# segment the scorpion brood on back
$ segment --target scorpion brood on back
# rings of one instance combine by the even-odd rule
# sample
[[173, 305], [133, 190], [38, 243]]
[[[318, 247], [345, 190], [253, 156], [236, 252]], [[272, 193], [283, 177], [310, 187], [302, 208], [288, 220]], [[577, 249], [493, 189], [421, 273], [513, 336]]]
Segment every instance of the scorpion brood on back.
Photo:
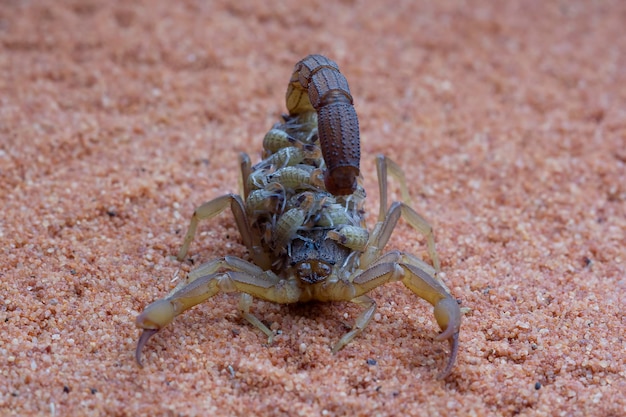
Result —
[[[199, 221], [212, 218], [230, 206], [251, 261], [231, 256], [225, 256], [206, 263], [189, 273], [188, 277], [167, 296], [148, 305], [137, 318], [137, 327], [144, 329], [136, 348], [136, 359], [140, 363], [141, 350], [151, 336], [171, 322], [178, 314], [221, 292], [241, 292], [239, 307], [242, 316], [265, 333], [272, 343], [273, 332], [249, 311], [253, 297], [279, 303], [290, 303], [311, 301], [351, 301], [364, 307], [355, 324], [333, 347], [332, 352], [340, 350], [364, 329], [374, 316], [376, 304], [366, 293], [387, 282], [400, 281], [418, 296], [433, 305], [435, 317], [442, 331], [436, 338], [449, 340], [451, 357], [439, 377], [444, 378], [451, 372], [457, 353], [461, 314], [459, 306], [437, 275], [439, 267], [432, 230], [428, 222], [404, 202], [395, 202], [387, 209], [387, 173], [399, 180], [404, 200], [408, 202], [408, 193], [402, 169], [383, 155], [377, 158], [380, 204], [378, 221], [371, 233], [365, 227], [363, 205], [366, 193], [360, 184], [360, 152], [358, 123], [347, 81], [334, 62], [320, 55], [310, 55], [296, 65], [288, 87], [286, 98], [289, 114], [265, 135], [262, 161], [252, 167], [247, 154], [240, 157], [243, 182], [243, 196], [229, 194], [205, 203], [195, 210], [177, 259], [183, 260], [194, 237]], [[400, 217], [425, 236], [434, 268], [412, 255], [399, 251], [382, 252]]]

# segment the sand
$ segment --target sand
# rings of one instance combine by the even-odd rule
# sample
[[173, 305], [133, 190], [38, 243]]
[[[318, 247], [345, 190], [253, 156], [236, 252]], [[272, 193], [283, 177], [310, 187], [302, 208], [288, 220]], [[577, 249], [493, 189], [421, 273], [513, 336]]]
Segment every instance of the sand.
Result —
[[[620, 416], [626, 414], [626, 7], [624, 1], [583, 2], [397, 1], [287, 2], [264, 9], [257, 2], [63, 1], [1, 1], [0, 6], [0, 206], [0, 415], [363, 416], [512, 416]], [[442, 381], [435, 378], [447, 360], [448, 344], [434, 339], [438, 331], [431, 308], [398, 282], [371, 291], [379, 312], [366, 331], [335, 356], [329, 350], [359, 313], [359, 306], [343, 303], [283, 306], [257, 301], [252, 310], [278, 334], [270, 347], [262, 333], [239, 317], [236, 295], [221, 294], [191, 310], [150, 340], [144, 351], [144, 369], [135, 364], [136, 316], [150, 302], [165, 295], [191, 266], [226, 254], [245, 256], [232, 215], [225, 214], [203, 225], [184, 265], [173, 259], [195, 206], [238, 188], [237, 154], [243, 150], [259, 161], [262, 137], [285, 110], [284, 93], [294, 64], [309, 53], [323, 53], [337, 62], [350, 83], [360, 121], [369, 225], [375, 222], [378, 200], [374, 156], [382, 151], [405, 169], [414, 207], [433, 224], [444, 280], [468, 312], [463, 319], [458, 360], [451, 376]], [[388, 246], [428, 258], [423, 238], [401, 222]]]

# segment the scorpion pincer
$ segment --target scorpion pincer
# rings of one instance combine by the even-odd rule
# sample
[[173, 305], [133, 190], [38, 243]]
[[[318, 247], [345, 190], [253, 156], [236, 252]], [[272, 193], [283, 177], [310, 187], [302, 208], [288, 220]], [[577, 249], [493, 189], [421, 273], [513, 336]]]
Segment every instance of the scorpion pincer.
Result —
[[[457, 356], [461, 314], [458, 304], [438, 275], [440, 264], [435, 248], [433, 231], [428, 222], [408, 205], [408, 190], [403, 172], [394, 162], [382, 155], [376, 158], [380, 199], [378, 220], [371, 232], [366, 228], [363, 209], [365, 193], [361, 183], [358, 121], [347, 82], [336, 63], [320, 55], [311, 55], [297, 63], [287, 89], [286, 101], [289, 113], [265, 135], [263, 159], [253, 166], [248, 156], [241, 153], [242, 193], [224, 195], [201, 205], [195, 210], [178, 257], [179, 262], [185, 258], [200, 221], [213, 218], [230, 206], [250, 260], [229, 256], [220, 257], [199, 266], [167, 296], [148, 305], [135, 321], [143, 331], [136, 348], [136, 359], [141, 366], [141, 351], [151, 336], [173, 321], [176, 316], [220, 292], [241, 292], [239, 310], [243, 317], [267, 335], [269, 344], [273, 342], [273, 332], [250, 311], [253, 297], [282, 304], [311, 301], [351, 301], [364, 307], [351, 330], [342, 336], [331, 350], [336, 353], [364, 330], [375, 314], [376, 304], [366, 293], [388, 282], [400, 281], [415, 294], [433, 306], [435, 318], [442, 331], [435, 339], [449, 341], [450, 353], [448, 361], [438, 378], [444, 378], [450, 374]], [[383, 252], [400, 217], [426, 238], [427, 250], [433, 266], [411, 254], [396, 250]], [[398, 181], [404, 200], [387, 206], [387, 177], [389, 173]]]

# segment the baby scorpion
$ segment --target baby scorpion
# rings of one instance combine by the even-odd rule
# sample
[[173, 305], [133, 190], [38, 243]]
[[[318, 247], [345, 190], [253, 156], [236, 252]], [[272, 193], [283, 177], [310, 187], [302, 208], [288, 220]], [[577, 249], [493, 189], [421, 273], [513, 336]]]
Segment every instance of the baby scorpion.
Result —
[[[289, 113], [265, 135], [263, 161], [253, 166], [247, 154], [241, 154], [242, 195], [228, 194], [202, 204], [195, 210], [182, 246], [177, 257], [180, 262], [185, 258], [200, 221], [213, 218], [230, 206], [251, 261], [232, 256], [225, 256], [205, 263], [189, 273], [187, 278], [167, 296], [148, 305], [135, 322], [143, 331], [136, 348], [136, 360], [141, 366], [141, 352], [148, 339], [184, 311], [221, 292], [241, 292], [239, 310], [244, 318], [267, 335], [269, 344], [273, 339], [273, 332], [249, 311], [253, 297], [284, 304], [314, 300], [325, 301], [351, 301], [364, 307], [351, 330], [342, 336], [331, 350], [336, 353], [363, 331], [374, 316], [377, 303], [365, 294], [386, 282], [401, 281], [413, 292], [433, 306], [436, 320], [442, 331], [435, 339], [450, 341], [450, 358], [438, 378], [444, 378], [450, 374], [457, 355], [461, 313], [459, 306], [437, 274], [440, 268], [431, 225], [407, 204], [408, 192], [403, 172], [394, 162], [384, 156], [378, 156], [376, 160], [380, 198], [378, 221], [370, 233], [365, 225], [363, 205], [365, 198], [359, 169], [360, 149], [358, 121], [347, 82], [335, 62], [321, 55], [310, 55], [297, 63], [287, 89], [286, 100]], [[428, 252], [434, 267], [413, 255], [396, 250], [382, 253], [400, 217], [426, 237]], [[387, 177], [389, 173], [398, 180], [405, 202], [395, 202], [387, 209]]]

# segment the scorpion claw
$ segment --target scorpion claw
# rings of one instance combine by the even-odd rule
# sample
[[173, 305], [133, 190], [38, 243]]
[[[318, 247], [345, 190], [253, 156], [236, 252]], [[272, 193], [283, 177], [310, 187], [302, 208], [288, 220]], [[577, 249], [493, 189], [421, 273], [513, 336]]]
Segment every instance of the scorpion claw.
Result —
[[144, 329], [138, 341], [135, 353], [135, 358], [139, 366], [139, 367], [143, 368], [141, 357], [141, 352], [143, 348], [151, 337], [158, 332], [158, 329]]
[[436, 377], [439, 379], [444, 379], [450, 374], [457, 357], [459, 346], [459, 332], [461, 320], [461, 312], [456, 300], [450, 297], [446, 297], [436, 304], [434, 313], [437, 321], [443, 331], [434, 338], [440, 340], [448, 339], [450, 346], [450, 356], [446, 368]]
[[450, 354], [447, 365], [443, 371], [437, 375], [437, 379], [442, 380], [449, 376], [454, 365], [458, 353], [459, 345], [459, 331], [452, 335], [449, 339], [450, 350]]

